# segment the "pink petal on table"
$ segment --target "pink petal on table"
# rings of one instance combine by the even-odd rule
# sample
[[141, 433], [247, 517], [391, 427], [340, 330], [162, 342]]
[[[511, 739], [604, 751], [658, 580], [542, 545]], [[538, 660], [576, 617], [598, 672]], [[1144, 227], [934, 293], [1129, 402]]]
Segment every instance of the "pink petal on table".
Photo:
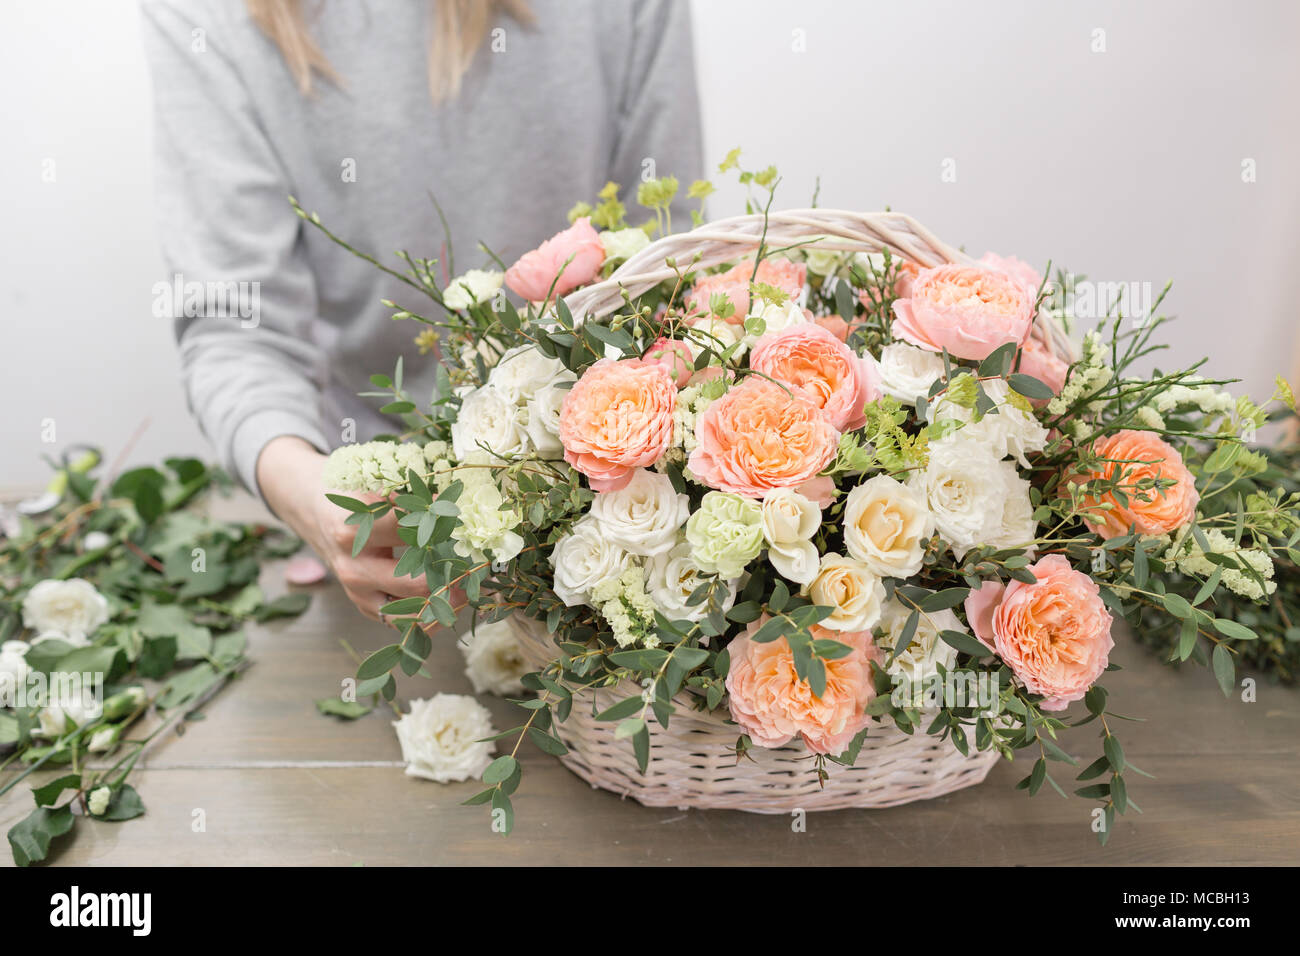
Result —
[[314, 557], [301, 555], [290, 559], [285, 570], [285, 578], [288, 583], [295, 585], [308, 585], [316, 583], [324, 579], [327, 573], [326, 567]]

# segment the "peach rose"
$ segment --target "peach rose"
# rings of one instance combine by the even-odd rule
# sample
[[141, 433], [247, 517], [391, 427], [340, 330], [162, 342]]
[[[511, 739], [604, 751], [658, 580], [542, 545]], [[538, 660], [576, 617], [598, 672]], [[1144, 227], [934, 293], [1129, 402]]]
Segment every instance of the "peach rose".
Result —
[[820, 697], [814, 695], [808, 681], [797, 678], [791, 649], [785, 637], [766, 643], [754, 643], [751, 638], [768, 618], [765, 614], [729, 645], [730, 666], [726, 680], [731, 716], [758, 745], [770, 748], [782, 746], [799, 734], [810, 751], [826, 754], [840, 755], [869, 719], [864, 712], [874, 696], [870, 662], [880, 658], [868, 631], [856, 632], [828, 631], [815, 624], [810, 630], [814, 639], [833, 639], [853, 648], [849, 655], [826, 663], [826, 688]]
[[1030, 332], [1034, 311], [1034, 299], [1021, 282], [1000, 271], [974, 266], [944, 265], [937, 268], [922, 270], [912, 285], [910, 297], [896, 300], [893, 304], [895, 319], [892, 325], [893, 335], [919, 347], [936, 352], [945, 350], [954, 357], [980, 361], [1006, 342], [1023, 343]]
[[694, 370], [694, 358], [688, 345], [683, 341], [661, 337], [652, 344], [643, 357], [648, 361], [656, 362], [663, 365], [674, 378], [678, 388], [684, 388], [692, 377]]
[[511, 290], [527, 300], [536, 302], [546, 300], [549, 295], [562, 296], [576, 288], [593, 281], [605, 259], [605, 250], [588, 217], [581, 217], [570, 227], [542, 243], [537, 249], [526, 253], [507, 270], [504, 282]]
[[979, 260], [980, 264], [1004, 273], [1012, 277], [1026, 287], [1032, 297], [1036, 298], [1039, 289], [1043, 282], [1043, 278], [1040, 272], [1028, 263], [1014, 256], [1004, 257], [992, 252], [986, 252], [984, 256]]
[[700, 276], [686, 297], [687, 311], [711, 315], [710, 301], [714, 295], [723, 294], [729, 299], [736, 311], [726, 319], [732, 324], [741, 325], [749, 311], [751, 274], [754, 282], [770, 285], [779, 288], [793, 299], [800, 295], [806, 280], [806, 264], [783, 259], [765, 259], [759, 264], [756, 276], [752, 261], [743, 261], [725, 272]]
[[618, 491], [630, 481], [635, 469], [653, 464], [662, 454], [672, 436], [677, 386], [665, 365], [638, 359], [617, 360], [602, 359], [587, 369], [564, 398], [560, 411], [559, 436], [567, 462], [588, 477], [591, 488], [597, 492]]
[[[1186, 468], [1178, 451], [1152, 432], [1124, 430], [1095, 442], [1093, 448], [1097, 455], [1108, 460], [1084, 479], [1113, 479], [1119, 477], [1122, 491], [1128, 500], [1125, 504], [1111, 492], [1081, 498], [1081, 507], [1088, 515], [1084, 522], [1090, 530], [1107, 539], [1127, 533], [1132, 524], [1140, 534], [1155, 536], [1170, 533], [1187, 524], [1194, 518], [1199, 497], [1192, 474]], [[1175, 484], [1162, 488], [1137, 488], [1144, 479], [1173, 479]], [[1097, 504], [1111, 504], [1109, 510], [1096, 509]]]
[[799, 390], [822, 410], [833, 427], [842, 432], [860, 428], [865, 422], [864, 406], [880, 397], [880, 375], [873, 358], [857, 356], [849, 347], [820, 325], [803, 324], [760, 337], [750, 353], [750, 368]]
[[814, 316], [812, 321], [833, 334], [840, 342], [846, 342], [852, 327], [844, 318], [837, 314], [830, 314], [822, 316]]
[[1040, 706], [1045, 710], [1060, 710], [1082, 697], [1108, 666], [1108, 655], [1114, 644], [1111, 634], [1112, 618], [1101, 599], [1098, 586], [1090, 577], [1072, 568], [1063, 555], [1047, 555], [1028, 568], [1037, 579], [1033, 585], [1014, 580], [1007, 586], [992, 580], [967, 597], [965, 608], [972, 631], [1006, 663], [1031, 692], [1048, 698]]
[[697, 447], [688, 461], [688, 468], [708, 487], [756, 498], [773, 489], [802, 486], [826, 467], [838, 449], [839, 435], [814, 402], [801, 393], [756, 376], [748, 377], [710, 405], [698, 419], [696, 427]]

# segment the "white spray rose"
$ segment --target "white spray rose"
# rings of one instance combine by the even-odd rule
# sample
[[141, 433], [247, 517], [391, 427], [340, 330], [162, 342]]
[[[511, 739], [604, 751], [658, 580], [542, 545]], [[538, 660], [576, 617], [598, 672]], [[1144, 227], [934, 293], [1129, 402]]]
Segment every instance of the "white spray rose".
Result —
[[934, 519], [929, 510], [925, 496], [920, 490], [903, 484], [888, 475], [880, 474], [853, 488], [846, 498], [843, 515], [845, 548], [851, 556], [864, 562], [877, 574], [883, 577], [907, 578], [921, 570], [926, 544], [934, 530]]
[[[700, 621], [708, 612], [711, 604], [707, 600], [695, 605], [688, 605], [687, 601], [694, 591], [707, 581], [693, 557], [689, 543], [681, 542], [668, 551], [648, 560], [645, 570], [647, 591], [656, 608], [671, 620]], [[733, 606], [737, 595], [740, 577], [719, 583], [714, 593], [714, 600], [724, 613]]]
[[1020, 476], [1012, 462], [1005, 461], [1001, 463], [1006, 494], [1000, 522], [990, 540], [983, 542], [1001, 549], [1012, 548], [1023, 548], [1032, 554], [1037, 548], [1032, 544], [1037, 535], [1037, 524], [1033, 516], [1034, 509], [1030, 497], [1031, 483]]
[[492, 299], [502, 287], [504, 275], [501, 271], [474, 269], [454, 278], [443, 291], [443, 302], [449, 308], [455, 310], [469, 309], [475, 302], [485, 303]]
[[751, 307], [748, 318], [761, 318], [764, 324], [762, 332], [757, 334], [746, 334], [745, 341], [751, 346], [759, 337], [784, 331], [795, 326], [808, 324], [812, 321], [796, 300], [789, 300], [782, 304], [764, 303], [760, 300], [756, 300]]
[[19, 687], [23, 686], [30, 671], [25, 659], [25, 655], [30, 646], [25, 641], [11, 640], [0, 644], [0, 707], [6, 706], [6, 701], [12, 701]]
[[539, 455], [546, 459], [557, 460], [563, 457], [563, 447], [559, 437], [559, 423], [563, 402], [569, 391], [568, 387], [558, 384], [550, 384], [538, 389], [527, 405], [526, 418], [526, 428], [528, 436]]
[[[698, 359], [699, 355], [706, 349], [711, 349], [715, 357], [722, 354], [730, 347], [741, 341], [743, 328], [719, 318], [711, 317], [695, 321], [690, 327], [696, 332], [686, 335], [684, 340], [694, 359]], [[730, 357], [737, 360], [748, 350], [748, 344], [736, 350]]]
[[[956, 663], [957, 650], [939, 638], [940, 630], [952, 630], [965, 633], [966, 629], [951, 609], [919, 614], [917, 624], [910, 644], [885, 669], [891, 677], [905, 676], [914, 689], [938, 672], [938, 665], [942, 664], [945, 669], [951, 669]], [[903, 631], [913, 609], [896, 600], [885, 602], [879, 625], [883, 632], [876, 644], [886, 652], [883, 660], [887, 660]]]
[[617, 260], [626, 260], [649, 244], [649, 237], [645, 230], [637, 227], [632, 227], [619, 230], [606, 230], [599, 233], [599, 239], [605, 251], [606, 261]]
[[978, 422], [973, 422], [974, 411], [952, 401], [946, 396], [941, 396], [927, 410], [927, 418], [932, 422], [944, 419], [955, 419], [966, 423], [954, 435], [987, 445], [998, 459], [1011, 455], [1023, 466], [1028, 467], [1027, 453], [1042, 451], [1046, 446], [1049, 433], [1029, 409], [1028, 402], [1019, 396], [1014, 398], [1007, 382], [999, 378], [986, 380], [981, 383], [984, 391], [997, 405], [997, 411], [985, 414]]
[[671, 549], [678, 540], [678, 531], [690, 515], [688, 496], [676, 492], [668, 475], [639, 468], [621, 490], [595, 494], [590, 513], [601, 533], [616, 545], [633, 555], [648, 557], [663, 553]]
[[821, 526], [822, 512], [817, 504], [793, 489], [786, 488], [767, 492], [762, 503], [762, 526], [764, 539], [768, 547], [768, 559], [776, 570], [785, 578], [801, 585], [809, 584], [817, 574], [819, 566], [819, 554], [811, 539]]
[[605, 537], [589, 514], [572, 525], [571, 533], [560, 540], [553, 549], [550, 559], [555, 569], [554, 584], [555, 592], [567, 606], [573, 607], [587, 603], [591, 590], [607, 580], [618, 577], [631, 563], [631, 556]]
[[909, 479], [910, 486], [924, 493], [938, 530], [958, 558], [962, 558], [973, 547], [995, 541], [1001, 528], [1008, 488], [1003, 464], [988, 447], [979, 442], [962, 439], [959, 432], [931, 444], [928, 464], [925, 470]]
[[928, 395], [932, 384], [944, 375], [944, 365], [940, 355], [905, 343], [898, 342], [886, 346], [882, 349], [878, 364], [881, 377], [881, 387], [884, 393], [905, 404], [914, 405], [919, 397]]
[[411, 700], [409, 712], [393, 723], [406, 764], [406, 774], [443, 783], [462, 781], [480, 776], [491, 761], [495, 744], [482, 739], [496, 735], [489, 711], [470, 696], [440, 693], [429, 699]]
[[22, 605], [24, 625], [36, 631], [56, 631], [72, 639], [72, 643], [80, 643], [108, 619], [108, 602], [91, 583], [78, 577], [65, 580], [46, 579], [33, 586], [25, 598]]
[[801, 591], [815, 604], [834, 608], [834, 612], [821, 622], [823, 627], [839, 631], [854, 632], [868, 630], [879, 620], [885, 598], [885, 590], [880, 578], [862, 561], [834, 553], [829, 553], [823, 556], [817, 576]]
[[467, 392], [451, 430], [454, 456], [461, 461], [469, 461], [483, 454], [485, 445], [499, 460], [530, 452], [531, 446], [515, 401], [491, 385], [486, 385]]
[[479, 623], [473, 630], [462, 637], [459, 645], [466, 662], [466, 672], [476, 693], [490, 692], [501, 696], [523, 693], [521, 678], [531, 670], [525, 660], [511, 624], [507, 619], [493, 622]]
[[33, 732], [48, 738], [57, 738], [69, 732], [71, 727], [79, 727], [102, 716], [102, 704], [94, 699], [87, 688], [82, 695], [82, 699], [77, 699], [75, 695], [68, 699], [62, 699], [65, 695], [59, 695], [59, 702], [45, 707], [38, 714], [39, 728]]
[[487, 385], [495, 389], [505, 398], [514, 403], [525, 404], [542, 388], [563, 381], [576, 381], [576, 376], [564, 366], [560, 360], [547, 356], [531, 344], [513, 348], [503, 354], [488, 376]]

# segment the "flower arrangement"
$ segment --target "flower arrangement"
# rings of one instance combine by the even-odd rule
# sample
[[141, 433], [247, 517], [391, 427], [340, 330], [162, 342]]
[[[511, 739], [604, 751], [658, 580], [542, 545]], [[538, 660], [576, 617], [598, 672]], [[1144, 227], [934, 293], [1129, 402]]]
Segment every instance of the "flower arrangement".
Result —
[[[672, 235], [669, 205], [680, 187], [671, 177], [642, 184], [637, 199], [654, 217], [632, 227], [614, 185], [572, 211], [570, 227], [502, 271], [479, 270], [440, 284], [436, 262], [403, 254], [406, 286], [433, 301], [433, 318], [391, 302], [395, 319], [421, 322], [420, 347], [441, 350], [436, 398], [420, 409], [403, 388], [401, 366], [372, 378], [386, 412], [404, 416], [402, 436], [336, 452], [327, 479], [363, 540], [377, 516], [396, 512], [406, 545], [396, 573], [426, 579], [430, 596], [395, 600], [384, 608], [399, 637], [359, 665], [360, 693], [394, 696], [393, 669], [415, 673], [431, 649], [430, 625], [453, 625], [462, 601], [486, 624], [519, 614], [545, 625], [551, 655], [522, 679], [524, 716], [510, 750], [486, 763], [477, 797], [511, 822], [524, 739], [555, 755], [567, 752], [562, 726], [578, 702], [601, 690], [625, 695], [594, 715], [633, 749], [642, 772], [653, 759], [650, 722], [665, 727], [686, 709], [733, 727], [737, 762], [763, 748], [804, 747], [809, 772], [834, 788], [834, 765], [853, 766], [866, 739], [883, 728], [944, 739], [959, 753], [1030, 754], [1022, 789], [1061, 788], [1048, 766], [1076, 761], [1054, 741], [1070, 710], [1099, 726], [1103, 754], [1078, 774], [1078, 794], [1100, 801], [1107, 826], [1129, 807], [1125, 759], [1103, 685], [1119, 617], [1144, 622], [1151, 613], [1179, 628], [1182, 655], [1205, 657], [1229, 692], [1236, 660], [1260, 635], [1217, 609], [1225, 589], [1257, 601], [1268, 593], [1274, 558], [1300, 536], [1296, 494], [1269, 487], [1243, 441], [1267, 413], [1190, 370], [1142, 372], [1167, 318], [1131, 321], [1115, 310], [1071, 345], [1068, 274], [1050, 280], [1016, 258], [926, 260], [883, 240], [871, 251], [830, 231], [778, 246], [768, 242], [777, 171], [742, 169], [737, 150], [722, 165], [749, 189], [749, 218], [763, 227], [745, 255], [684, 258], [646, 247], [650, 234]], [[687, 194], [702, 200], [714, 187], [696, 181]], [[386, 494], [371, 504], [346, 492]]]

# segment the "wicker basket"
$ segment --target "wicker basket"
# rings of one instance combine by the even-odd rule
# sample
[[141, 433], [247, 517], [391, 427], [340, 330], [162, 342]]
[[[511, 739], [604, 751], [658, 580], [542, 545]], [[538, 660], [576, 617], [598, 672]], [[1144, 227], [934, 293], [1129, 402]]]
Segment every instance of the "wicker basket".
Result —
[[[871, 727], [854, 767], [830, 766], [830, 780], [822, 787], [814, 771], [812, 754], [801, 745], [751, 749], [752, 759], [737, 761], [730, 749], [742, 731], [719, 713], [696, 711], [682, 694], [668, 730], [649, 720], [651, 758], [647, 773], [640, 772], [629, 740], [615, 740], [613, 723], [594, 720], [593, 713], [640, 692], [640, 687], [627, 685], [594, 691], [595, 700], [577, 702], [568, 718], [553, 728], [569, 750], [561, 762], [585, 781], [650, 806], [729, 809], [760, 813], [886, 807], [937, 796], [980, 783], [998, 759], [996, 752], [975, 752], [965, 757], [949, 743], [919, 732], [910, 735], [885, 722]], [[940, 241], [910, 217], [895, 213], [860, 213], [822, 209], [812, 209], [732, 218], [657, 240], [630, 258], [605, 281], [576, 291], [565, 300], [576, 319], [601, 318], [624, 306], [624, 294], [635, 297], [678, 273], [665, 262], [673, 257], [682, 271], [721, 265], [753, 254], [762, 241], [769, 250], [795, 246], [852, 252], [889, 252], [924, 266], [970, 261], [964, 254]], [[556, 648], [542, 623], [517, 615], [510, 620], [528, 663], [539, 668], [555, 658]], [[1070, 362], [1076, 357], [1073, 344], [1056, 323], [1041, 314], [1033, 333], [1043, 347]]]

